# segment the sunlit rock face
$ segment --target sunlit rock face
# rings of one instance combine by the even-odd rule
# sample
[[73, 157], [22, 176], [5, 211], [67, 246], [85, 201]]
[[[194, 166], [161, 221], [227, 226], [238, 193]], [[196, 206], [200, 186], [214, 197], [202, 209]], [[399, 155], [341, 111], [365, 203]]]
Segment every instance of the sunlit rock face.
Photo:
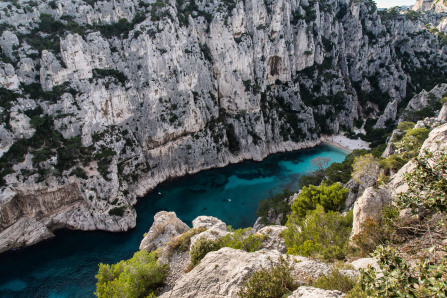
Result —
[[[250, 159], [259, 160], [272, 153], [309, 147], [318, 144], [322, 134], [336, 134], [340, 128], [351, 129], [355, 119], [376, 118], [378, 129], [396, 119], [398, 103], [424, 86], [413, 75], [439, 77], [436, 72], [445, 71], [445, 51], [438, 38], [424, 27], [424, 18], [412, 20], [400, 15], [382, 20], [372, 3], [350, 3], [340, 0], [321, 2], [286, 0], [209, 1], [195, 2], [130, 0], [102, 1], [63, 0], [59, 1], [39, 1], [34, 5], [9, 5], [5, 2], [0, 3], [0, 16], [4, 25], [0, 32], [0, 86], [3, 99], [0, 109], [0, 152], [3, 168], [0, 187], [0, 215], [23, 198], [52, 196], [55, 209], [44, 204], [28, 209], [26, 201], [1, 229], [14, 237], [8, 242], [18, 246], [36, 242], [39, 236], [21, 233], [19, 224], [15, 230], [13, 226], [25, 217], [34, 219], [37, 233], [43, 238], [49, 237], [54, 229], [65, 227], [85, 230], [100, 229], [119, 231], [134, 227], [136, 215], [133, 206], [137, 196], [141, 196], [160, 182], [189, 173]], [[65, 196], [56, 194], [66, 192], [67, 186], [77, 190]]]

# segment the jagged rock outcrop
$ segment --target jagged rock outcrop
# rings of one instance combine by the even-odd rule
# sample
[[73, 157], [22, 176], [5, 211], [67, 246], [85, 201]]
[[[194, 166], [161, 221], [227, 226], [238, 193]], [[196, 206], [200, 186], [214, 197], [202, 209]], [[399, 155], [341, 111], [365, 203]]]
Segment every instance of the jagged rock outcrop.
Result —
[[353, 223], [352, 236], [356, 235], [362, 231], [361, 225], [368, 219], [378, 221], [381, 217], [381, 212], [382, 208], [392, 202], [392, 198], [388, 191], [384, 189], [380, 188], [368, 187], [363, 193], [357, 200], [354, 205], [353, 214]]
[[39, 239], [43, 240], [53, 236], [52, 231], [59, 228], [63, 227], [88, 231], [100, 229], [112, 231], [124, 231], [135, 226], [135, 220], [136, 214], [135, 210], [127, 210], [126, 216], [122, 217], [116, 216], [110, 217], [106, 220], [97, 214], [92, 214], [88, 203], [82, 199], [78, 184], [74, 182], [63, 188], [55, 189], [50, 191], [44, 190], [30, 190], [21, 194], [9, 193], [3, 194], [6, 198], [1, 202], [0, 209], [0, 239], [0, 252], [26, 245], [31, 245], [37, 243]]
[[281, 254], [276, 251], [269, 251], [249, 253], [229, 248], [223, 248], [218, 251], [208, 253], [194, 269], [178, 280], [172, 290], [161, 295], [160, 297], [205, 297], [237, 297], [237, 294], [246, 276], [261, 268], [261, 266], [265, 267], [270, 266], [271, 262], [276, 263]]
[[439, 113], [437, 120], [441, 122], [447, 122], [447, 104], [444, 104], [440, 112]]
[[[434, 129], [430, 132], [429, 136], [425, 141], [420, 150], [419, 156], [425, 155], [425, 151], [431, 152], [433, 155], [432, 160], [439, 156], [439, 154], [447, 148], [447, 123]], [[404, 178], [407, 173], [411, 172], [415, 169], [416, 165], [415, 161], [410, 161], [406, 164], [395, 174], [387, 185], [387, 188], [391, 194], [395, 197], [400, 193], [408, 190], [408, 186], [405, 182]]]
[[287, 229], [285, 226], [274, 225], [270, 225], [263, 228], [258, 231], [257, 232], [257, 233], [265, 236], [265, 237], [262, 244], [265, 249], [272, 250], [276, 250], [280, 252], [281, 253], [285, 253], [287, 252], [287, 248], [286, 248], [284, 239], [281, 235], [282, 232]]
[[425, 107], [429, 106], [433, 104], [431, 101], [436, 101], [436, 99], [440, 99], [447, 91], [447, 84], [441, 84], [438, 86], [436, 86], [428, 92], [424, 90], [412, 98], [408, 104], [406, 108], [406, 110], [415, 111], [419, 110]]
[[415, 4], [414, 6], [413, 4], [412, 10], [424, 12], [447, 12], [447, 3], [443, 0], [417, 0]]
[[[381, 209], [387, 204], [391, 203], [398, 194], [408, 190], [408, 186], [405, 181], [405, 174], [412, 172], [416, 166], [415, 160], [411, 160], [400, 169], [397, 173], [393, 175], [389, 183], [383, 188], [375, 189], [371, 187], [365, 190], [362, 196], [358, 198], [354, 205], [354, 216], [352, 236], [358, 234], [361, 230], [361, 224], [368, 218], [378, 220], [381, 216]], [[428, 159], [433, 163], [447, 148], [447, 123], [432, 130], [420, 149], [419, 157], [425, 156], [427, 151], [428, 152], [433, 155]]]
[[[271, 153], [299, 149], [320, 144], [320, 135], [337, 133], [340, 126], [351, 128], [354, 119], [365, 117], [367, 109], [373, 109], [372, 115], [383, 115], [378, 125], [396, 117], [395, 105], [407, 96], [407, 87], [418, 90], [419, 84], [409, 79], [415, 73], [428, 73], [434, 78], [445, 69], [445, 51], [438, 38], [424, 27], [425, 18], [417, 22], [400, 15], [383, 21], [373, 5], [342, 0], [319, 2], [280, 0], [256, 1], [208, 1], [198, 2], [165, 0], [156, 2], [133, 0], [100, 1], [66, 0], [56, 1], [43, 0], [31, 6], [0, 2], [1, 31], [0, 86], [8, 104], [0, 103], [0, 160], [2, 168], [0, 198], [34, 189], [42, 192], [64, 188], [76, 178], [80, 189], [80, 204], [85, 206], [85, 217], [73, 216], [88, 222], [67, 225], [59, 221], [59, 227], [87, 226], [110, 230], [121, 230], [135, 225], [135, 213], [132, 208], [138, 196], [142, 196], [159, 183], [171, 178], [248, 159], [260, 160]], [[29, 121], [22, 114], [33, 120], [34, 135], [24, 150], [14, 150], [21, 139], [32, 134], [26, 125]], [[39, 142], [43, 135], [51, 135], [54, 142]]]
[[426, 151], [434, 154], [429, 159], [435, 159], [441, 155], [447, 148], [447, 123], [438, 127], [431, 131], [428, 137], [424, 142], [420, 150], [419, 156], [426, 155]]
[[199, 229], [200, 228], [206, 228], [207, 230], [191, 237], [191, 242], [190, 247], [193, 247], [194, 245], [199, 239], [204, 238], [210, 240], [214, 240], [225, 236], [229, 234], [226, 224], [217, 218], [210, 216], [200, 216], [193, 220], [193, 228]]
[[154, 217], [154, 222], [146, 236], [141, 241], [139, 249], [144, 250], [150, 251], [162, 248], [173, 238], [180, 235], [189, 230], [189, 227], [179, 219], [174, 212], [159, 211]]
[[11, 226], [5, 229], [0, 235], [0, 252], [19, 247], [32, 245], [40, 241], [53, 237], [54, 235], [44, 224], [32, 218], [28, 218], [22, 217]]
[[364, 187], [353, 179], [351, 179], [343, 186], [349, 190], [348, 196], [345, 202], [345, 205], [343, 211], [348, 211], [352, 209], [353, 209], [355, 203], [358, 197], [362, 194], [365, 189]]
[[[261, 268], [261, 266], [265, 268], [277, 263], [281, 256], [286, 258], [293, 267], [292, 276], [299, 284], [302, 284], [311, 278], [316, 278], [323, 274], [329, 274], [332, 270], [329, 265], [297, 256], [289, 256], [289, 258], [275, 250], [263, 250], [251, 253], [246, 252], [229, 248], [223, 248], [218, 251], [208, 253], [195, 268], [176, 281], [173, 289], [164, 293], [159, 297], [223, 297], [236, 297], [240, 289], [242, 284], [252, 273]], [[357, 275], [356, 271], [348, 270], [341, 270], [343, 274], [353, 275]], [[296, 293], [305, 293], [300, 291]]]

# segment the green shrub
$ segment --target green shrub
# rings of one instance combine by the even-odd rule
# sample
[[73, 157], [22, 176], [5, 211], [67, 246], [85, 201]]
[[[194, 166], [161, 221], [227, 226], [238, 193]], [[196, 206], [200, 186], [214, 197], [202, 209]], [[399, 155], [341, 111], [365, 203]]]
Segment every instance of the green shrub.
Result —
[[401, 154], [405, 158], [410, 159], [418, 155], [421, 147], [424, 142], [428, 137], [430, 130], [424, 127], [425, 128], [408, 129], [405, 135], [400, 142], [396, 143], [395, 145], [397, 148], [397, 152]]
[[16, 100], [19, 95], [16, 93], [5, 88], [1, 87], [0, 88], [0, 107], [7, 109], [8, 109], [12, 106], [12, 102], [16, 101]]
[[121, 217], [123, 216], [125, 211], [125, 207], [121, 206], [122, 207], [117, 207], [113, 208], [110, 210], [109, 211], [109, 215], [113, 216], [117, 216]]
[[[355, 157], [359, 156], [364, 155], [370, 152], [369, 150], [361, 149], [357, 149], [352, 152], [346, 156], [345, 160], [341, 163], [332, 163], [325, 171], [326, 178], [325, 182], [328, 184], [339, 182], [343, 184], [348, 182], [351, 179], [352, 165]], [[318, 185], [322, 182], [324, 178], [319, 171], [314, 172], [314, 173], [300, 177], [299, 186], [301, 188], [305, 186], [312, 185]], [[381, 151], [379, 155], [381, 155]]]
[[346, 199], [348, 195], [348, 190], [342, 187], [339, 183], [335, 183], [329, 186], [323, 183], [319, 186], [310, 185], [307, 187], [303, 187], [301, 192], [298, 196], [292, 203], [291, 208], [293, 213], [300, 218], [304, 218], [308, 212], [315, 209], [317, 205], [321, 205], [326, 211], [336, 211], [340, 210], [343, 206]]
[[191, 249], [190, 254], [191, 263], [195, 266], [205, 257], [207, 253], [218, 250], [222, 247], [220, 241], [218, 240], [211, 240], [204, 238], [200, 238], [194, 245]]
[[318, 205], [314, 211], [310, 211], [304, 219], [299, 218], [293, 212], [289, 217], [287, 224], [288, 229], [283, 232], [285, 243], [289, 253], [305, 256], [312, 256], [328, 260], [341, 259], [345, 257], [348, 243], [352, 227], [352, 210], [346, 217], [337, 212], [330, 211], [326, 214], [322, 205]]
[[234, 231], [233, 234], [229, 234], [221, 238], [219, 242], [221, 247], [229, 247], [237, 249], [241, 249], [249, 252], [253, 252], [262, 249], [262, 242], [265, 236], [257, 234], [250, 234], [251, 228], [245, 229], [239, 229]]
[[223, 247], [228, 247], [236, 249], [240, 249], [249, 252], [253, 252], [262, 249], [262, 242], [265, 236], [257, 234], [250, 234], [252, 228], [234, 230], [234, 231], [230, 229], [233, 233], [227, 235], [221, 238], [213, 240], [209, 240], [205, 238], [202, 238], [197, 241], [191, 249], [190, 254], [192, 264], [196, 266], [207, 253], [212, 251], [216, 251]]
[[81, 167], [76, 167], [75, 169], [71, 171], [70, 176], [77, 176], [79, 178], [84, 179], [88, 179], [88, 177], [84, 169], [80, 168]]
[[328, 290], [337, 290], [347, 294], [351, 290], [352, 290], [356, 283], [354, 279], [345, 275], [341, 274], [339, 270], [335, 269], [328, 275], [323, 275], [313, 282], [312, 285], [314, 287], [323, 289]]
[[428, 117], [433, 117], [435, 114], [434, 110], [433, 112], [433, 107], [429, 106], [427, 106], [417, 111], [405, 111], [404, 117], [405, 121], [417, 122], [418, 121]]
[[160, 265], [157, 263], [158, 255], [156, 252], [147, 253], [144, 249], [135, 253], [132, 258], [112, 265], [103, 264], [99, 264], [98, 274], [95, 276], [97, 280], [95, 296], [107, 298], [112, 297], [146, 297], [156, 294], [157, 289], [163, 285], [163, 281], [167, 273], [168, 269], [168, 265]]
[[369, 267], [365, 270], [361, 270], [360, 283], [368, 296], [377, 297], [445, 297], [447, 289], [447, 259], [445, 255], [443, 260], [437, 264], [431, 263], [427, 260], [421, 260], [414, 266], [410, 266], [398, 255], [396, 250], [392, 248], [380, 246], [375, 252], [374, 256], [378, 259], [378, 263], [381, 270], [380, 276], [374, 268]]
[[406, 132], [407, 130], [412, 129], [415, 125], [415, 123], [413, 122], [403, 121], [398, 124], [397, 129], [398, 129], [402, 132]]
[[179, 249], [179, 250], [184, 252], [188, 250], [189, 250], [192, 237], [206, 230], [205, 226], [200, 228], [193, 228], [179, 236], [170, 240], [168, 244], [172, 249]]
[[114, 83], [116, 84], [120, 83], [123, 87], [128, 79], [127, 76], [123, 73], [117, 70], [113, 69], [93, 69], [93, 79], [104, 78], [111, 77], [114, 79]]
[[271, 198], [265, 199], [259, 202], [258, 207], [256, 213], [258, 217], [261, 217], [264, 224], [270, 224], [267, 220], [268, 213], [272, 210], [277, 215], [283, 214], [284, 222], [280, 222], [284, 225], [287, 218], [286, 215], [291, 212], [291, 208], [289, 204], [285, 200], [294, 194], [289, 190], [285, 190], [283, 193], [277, 194]]
[[281, 257], [278, 264], [271, 263], [269, 268], [260, 267], [261, 269], [253, 273], [248, 280], [244, 282], [238, 294], [239, 297], [250, 298], [279, 298], [294, 291], [298, 287], [291, 275], [292, 268], [288, 261], [282, 257]]
[[399, 193], [397, 202], [400, 207], [405, 208], [411, 208], [415, 213], [421, 205], [430, 210], [443, 212], [447, 212], [447, 156], [446, 151], [438, 152], [438, 157], [434, 160], [435, 162], [432, 161], [433, 154], [428, 152], [419, 158], [416, 159], [417, 166], [413, 171], [405, 175], [405, 180], [409, 187], [408, 191], [400, 194]]
[[405, 165], [408, 161], [409, 160], [405, 158], [398, 154], [394, 154], [389, 157], [385, 159], [380, 160], [379, 164], [382, 169], [388, 170], [397, 171]]
[[379, 160], [371, 154], [365, 154], [367, 155], [360, 156], [355, 158], [352, 166], [353, 170], [351, 175], [354, 180], [355, 181], [366, 188], [375, 185], [380, 172], [379, 164]]
[[366, 298], [368, 297], [365, 292], [364, 292], [360, 283], [360, 282], [357, 281], [357, 282], [351, 290], [346, 294], [345, 298]]

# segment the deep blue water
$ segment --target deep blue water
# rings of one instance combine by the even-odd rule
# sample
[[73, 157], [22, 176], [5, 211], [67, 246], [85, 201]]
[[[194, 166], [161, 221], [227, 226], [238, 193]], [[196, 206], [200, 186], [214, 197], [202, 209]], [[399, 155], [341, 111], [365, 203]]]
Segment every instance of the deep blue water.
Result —
[[130, 258], [138, 248], [144, 234], [150, 228], [155, 213], [162, 210], [175, 211], [178, 217], [190, 226], [194, 218], [200, 215], [209, 215], [217, 217], [236, 228], [252, 226], [256, 219], [255, 212], [259, 201], [285, 189], [297, 190], [297, 183], [300, 176], [314, 170], [310, 163], [312, 159], [318, 156], [331, 158], [331, 162], [342, 162], [347, 153], [333, 147], [322, 145], [314, 148], [292, 152], [275, 154], [260, 162], [247, 161], [219, 169], [212, 169], [163, 183], [139, 201], [136, 207], [138, 216], [136, 229], [123, 233], [65, 231], [56, 231], [57, 237], [27, 248], [0, 255], [0, 297], [93, 297], [96, 282], [95, 277], [99, 263], [114, 263], [120, 260]]

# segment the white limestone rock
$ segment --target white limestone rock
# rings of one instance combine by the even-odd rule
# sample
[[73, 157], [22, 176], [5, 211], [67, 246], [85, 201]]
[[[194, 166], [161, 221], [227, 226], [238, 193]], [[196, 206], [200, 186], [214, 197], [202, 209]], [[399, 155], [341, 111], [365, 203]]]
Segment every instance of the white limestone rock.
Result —
[[35, 129], [30, 126], [30, 118], [26, 115], [22, 113], [15, 112], [11, 112], [10, 115], [10, 122], [11, 129], [16, 139], [25, 138], [29, 138], [33, 136], [35, 131]]
[[368, 219], [376, 220], [380, 220], [381, 216], [381, 212], [382, 208], [392, 202], [392, 198], [388, 191], [381, 188], [377, 189], [370, 187], [365, 190], [361, 197], [358, 198], [354, 205], [353, 214], [353, 222], [352, 237], [358, 234], [361, 230], [361, 224]]
[[353, 267], [357, 270], [361, 269], [365, 269], [369, 266], [370, 266], [376, 269], [376, 273], [378, 271], [380, 271], [380, 267], [379, 267], [377, 259], [371, 258], [361, 258], [351, 262], [351, 263]]
[[45, 239], [53, 237], [54, 235], [44, 224], [32, 218], [22, 218], [11, 226], [4, 230], [0, 232], [0, 253], [11, 249], [18, 248], [24, 246], [29, 246], [37, 243]]
[[2, 87], [11, 90], [18, 90], [19, 86], [19, 80], [13, 66], [11, 64], [1, 63], [0, 64], [0, 87]]
[[[236, 297], [243, 283], [249, 276], [262, 267], [267, 268], [278, 263], [281, 256], [292, 266], [292, 276], [298, 284], [302, 284], [310, 279], [317, 278], [321, 275], [326, 275], [330, 273], [332, 269], [329, 265], [312, 260], [303, 257], [286, 255], [274, 250], [263, 250], [251, 253], [226, 247], [216, 251], [208, 253], [194, 269], [184, 275], [176, 281], [174, 287], [159, 297], [223, 297]], [[341, 270], [342, 274], [346, 274], [354, 277], [358, 275], [358, 272], [351, 270]]]
[[[13, 63], [14, 73], [2, 66], [0, 81], [14, 88], [20, 84], [40, 83], [44, 91], [50, 92], [55, 86], [66, 85], [66, 92], [54, 102], [33, 97], [34, 107], [26, 107], [18, 100], [10, 110], [19, 113], [39, 107], [54, 120], [54, 128], [66, 138], [81, 136], [83, 145], [94, 147], [96, 155], [104, 146], [115, 153], [105, 178], [98, 172], [98, 160], [94, 160], [87, 166], [79, 164], [89, 175], [80, 185], [86, 205], [80, 209], [88, 215], [74, 214], [60, 217], [70, 221], [70, 227], [92, 228], [97, 227], [118, 230], [134, 225], [135, 215], [131, 205], [162, 181], [211, 168], [224, 166], [247, 159], [260, 160], [273, 153], [311, 147], [321, 143], [317, 128], [326, 122], [328, 128], [337, 133], [341, 124], [351, 129], [352, 122], [370, 107], [379, 112], [374, 104], [360, 105], [353, 83], [357, 81], [365, 93], [375, 87], [370, 78], [377, 78], [378, 89], [389, 94], [391, 104], [386, 113], [388, 119], [395, 117], [395, 102], [406, 97], [408, 75], [402, 68], [402, 61], [395, 54], [397, 49], [408, 54], [409, 66], [414, 69], [426, 65], [427, 58], [439, 67], [445, 67], [445, 48], [441, 47], [436, 36], [427, 31], [422, 20], [417, 22], [404, 18], [390, 20], [386, 27], [378, 14], [362, 2], [348, 5], [345, 16], [338, 15], [347, 1], [331, 0], [329, 12], [318, 2], [282, 0], [262, 1], [238, 1], [230, 12], [224, 2], [197, 2], [198, 10], [213, 16], [211, 23], [193, 11], [185, 24], [177, 22], [178, 12], [175, 3], [164, 8], [172, 17], [165, 17], [158, 21], [151, 20], [151, 8], [140, 4], [153, 2], [133, 0], [99, 1], [89, 4], [81, 0], [56, 0], [56, 8], [49, 7], [49, 1], [36, 1], [36, 6], [26, 10], [0, 1], [0, 19], [14, 28], [5, 30], [0, 45], [5, 55], [9, 50], [20, 59]], [[71, 16], [81, 25], [112, 24], [122, 18], [131, 21], [138, 12], [144, 16], [126, 36], [107, 38], [97, 30], [82, 35], [65, 32], [60, 36], [60, 50], [43, 50], [39, 61], [37, 49], [17, 38], [19, 33], [26, 35], [37, 25], [41, 13], [47, 13], [58, 19], [62, 16]], [[14, 165], [14, 172], [6, 177], [6, 188], [13, 188], [19, 192], [29, 192], [33, 189], [47, 191], [62, 188], [71, 182], [68, 169], [58, 178], [52, 176], [39, 183], [38, 174], [28, 177], [21, 174], [22, 169], [32, 170], [32, 156], [27, 156], [26, 162]], [[0, 155], [16, 140], [6, 124], [0, 125]], [[309, 99], [340, 94], [336, 108], [331, 104], [314, 105]], [[119, 206], [126, 206], [125, 218], [119, 220], [107, 214], [116, 199]], [[240, 149], [237, 153], [229, 148], [228, 127], [234, 126], [234, 135]], [[112, 75], [94, 76], [94, 69], [108, 69]], [[304, 17], [307, 5], [315, 12], [315, 18]], [[58, 161], [53, 158], [44, 163], [50, 167]], [[284, 110], [294, 118], [284, 117]], [[116, 77], [125, 78], [119, 83]]]
[[142, 250], [146, 250], [149, 252], [156, 249], [161, 248], [168, 243], [170, 239], [180, 235], [185, 232], [189, 230], [189, 227], [179, 219], [174, 212], [159, 211], [154, 217], [154, 222], [151, 227], [149, 231], [142, 241], [141, 241], [139, 249]]
[[447, 121], [447, 104], [444, 104], [441, 110], [438, 115], [437, 120], [441, 122], [442, 123], [446, 123]]
[[221, 230], [226, 230], [227, 227], [226, 224], [219, 219], [215, 217], [209, 216], [198, 216], [198, 217], [194, 219], [192, 223], [193, 227], [197, 229], [201, 228], [205, 228], [210, 229], [208, 228], [214, 227]]
[[227, 227], [225, 223], [215, 217], [209, 216], [200, 216], [193, 220], [193, 227], [197, 229], [202, 228], [206, 228], [207, 230], [191, 237], [191, 241], [190, 248], [194, 246], [197, 241], [203, 238], [209, 240], [214, 240], [225, 236], [231, 233], [227, 231]]
[[285, 226], [270, 225], [272, 226], [267, 226], [257, 231], [257, 234], [260, 234], [265, 236], [265, 238], [262, 243], [263, 247], [264, 248], [270, 250], [276, 250], [282, 253], [286, 253], [287, 252], [287, 248], [286, 248], [284, 239], [281, 235], [282, 232], [287, 229]]
[[294, 298], [331, 298], [342, 297], [346, 296], [341, 292], [336, 290], [325, 290], [317, 288], [306, 286], [301, 286], [296, 290], [289, 296], [287, 297]]
[[3, 156], [4, 153], [7, 152], [14, 142], [13, 134], [2, 125], [0, 127], [0, 157]]
[[17, 59], [13, 53], [14, 53], [15, 47], [19, 46], [19, 40], [17, 36], [12, 32], [6, 29], [0, 37], [0, 46], [2, 50], [12, 61], [16, 61]]

